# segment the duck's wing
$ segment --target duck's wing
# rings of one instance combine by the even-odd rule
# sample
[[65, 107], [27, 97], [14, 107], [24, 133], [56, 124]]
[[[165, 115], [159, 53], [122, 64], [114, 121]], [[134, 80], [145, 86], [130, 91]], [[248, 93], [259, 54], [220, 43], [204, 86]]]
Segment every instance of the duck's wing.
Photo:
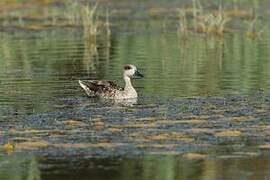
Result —
[[107, 88], [111, 88], [119, 90], [123, 90], [122, 89], [121, 87], [117, 85], [115, 81], [108, 81], [110, 80], [104, 81], [96, 80], [95, 83], [99, 86], [101, 86]]
[[81, 87], [85, 90], [88, 96], [94, 96], [98, 94], [107, 93], [112, 93], [114, 91], [119, 90], [123, 90], [122, 88], [118, 86], [115, 82], [111, 81], [92, 80], [85, 80], [83, 81], [79, 80], [79, 83]]

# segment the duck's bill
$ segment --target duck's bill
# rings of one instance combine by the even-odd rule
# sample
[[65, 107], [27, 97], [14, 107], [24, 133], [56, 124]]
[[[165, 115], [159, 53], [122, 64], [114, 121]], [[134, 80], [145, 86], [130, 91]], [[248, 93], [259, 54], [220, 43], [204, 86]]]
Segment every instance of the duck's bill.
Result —
[[134, 74], [133, 77], [135, 79], [140, 79], [144, 77], [144, 75], [137, 70]]

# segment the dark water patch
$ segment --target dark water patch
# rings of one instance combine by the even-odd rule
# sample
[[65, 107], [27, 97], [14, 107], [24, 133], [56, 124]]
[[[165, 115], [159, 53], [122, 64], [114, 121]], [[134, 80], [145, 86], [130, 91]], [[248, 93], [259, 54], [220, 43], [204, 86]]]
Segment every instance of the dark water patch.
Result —
[[[47, 179], [55, 179], [59, 180], [66, 179], [77, 179], [82, 180], [91, 178], [92, 179], [124, 179], [128, 178], [133, 180], [138, 179], [149, 179], [150, 177], [158, 180], [166, 178], [185, 180], [186, 179], [197, 179], [202, 176], [208, 179], [218, 179], [223, 178], [227, 179], [244, 178], [269, 179], [269, 154], [265, 153], [259, 153], [247, 151], [239, 151], [232, 153], [228, 148], [222, 152], [212, 153], [208, 156], [197, 153], [192, 153], [181, 155], [173, 154], [169, 155], [153, 154], [155, 155], [147, 154], [142, 156], [126, 157], [116, 157], [118, 156], [102, 158], [80, 155], [82, 156], [74, 156], [34, 157], [25, 154], [9, 156], [4, 163], [1, 164], [0, 176], [4, 178], [29, 177]], [[13, 173], [16, 168], [16, 174]]]

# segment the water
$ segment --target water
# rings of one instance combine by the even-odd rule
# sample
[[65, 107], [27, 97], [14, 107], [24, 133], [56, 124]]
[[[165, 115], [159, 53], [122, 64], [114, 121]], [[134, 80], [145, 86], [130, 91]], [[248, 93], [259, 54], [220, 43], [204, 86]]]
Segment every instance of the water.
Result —
[[[179, 36], [175, 31], [174, 21], [169, 18], [165, 28], [163, 21], [145, 19], [144, 14], [142, 19], [136, 17], [132, 20], [120, 22], [113, 29], [110, 38], [99, 36], [96, 45], [85, 41], [81, 29], [71, 28], [54, 28], [47, 30], [33, 31], [13, 30], [0, 32], [0, 137], [1, 145], [11, 141], [16, 142], [14, 152], [7, 153], [1, 150], [0, 157], [0, 179], [116, 179], [220, 179], [269, 179], [270, 161], [268, 148], [262, 148], [260, 145], [269, 143], [269, 104], [270, 76], [270, 34], [267, 30], [260, 39], [250, 40], [241, 32], [229, 33], [222, 37], [199, 34], [191, 34], [185, 38]], [[122, 68], [123, 64], [134, 64], [144, 73], [145, 78], [133, 82], [139, 93], [138, 103], [131, 107], [103, 102], [93, 99], [88, 99], [78, 84], [78, 79], [107, 79], [116, 80], [122, 86]], [[267, 95], [255, 94], [262, 89]], [[234, 133], [230, 136], [221, 133]]]
[[82, 92], [78, 88], [77, 79], [108, 79], [117, 80], [122, 86], [122, 65], [129, 63], [136, 64], [144, 73], [146, 78], [134, 82], [142, 96], [149, 96], [153, 94], [164, 97], [183, 97], [237, 93], [247, 94], [258, 89], [270, 89], [269, 58], [269, 33], [261, 40], [252, 41], [239, 34], [228, 34], [222, 39], [200, 35], [192, 35], [185, 40], [180, 39], [175, 33], [165, 33], [124, 34], [112, 36], [110, 44], [100, 43], [97, 49], [89, 47], [90, 45], [84, 42], [79, 32], [68, 30], [54, 30], [49, 32], [31, 33], [18, 32], [14, 34], [2, 33], [1, 44], [1, 76], [0, 98], [1, 104], [10, 108], [27, 108], [31, 112], [49, 110], [52, 104], [56, 103], [60, 97], [68, 97], [81, 96]]
[[[144, 180], [150, 179], [160, 180], [164, 179], [173, 180], [179, 179], [183, 180], [210, 179], [208, 180], [222, 179], [226, 180], [233, 179], [254, 179], [269, 179], [269, 156], [252, 157], [231, 156], [225, 157], [219, 157], [214, 159], [198, 160], [189, 160], [175, 156], [166, 155], [162, 156], [150, 155], [146, 155], [136, 159], [125, 158], [89, 159], [80, 159], [80, 161], [64, 161], [58, 160], [56, 163], [51, 160], [43, 160], [39, 161], [33, 157], [26, 158], [10, 157], [5, 160], [5, 164], [1, 166], [0, 177], [7, 180], [20, 179], [46, 179], [54, 180], [65, 179], [69, 180], [76, 179], [107, 179], [111, 180], [116, 179], [129, 179], [133, 180], [140, 179]], [[41, 168], [46, 169], [42, 171], [38, 170]], [[74, 166], [77, 166], [81, 168], [75, 168]]]

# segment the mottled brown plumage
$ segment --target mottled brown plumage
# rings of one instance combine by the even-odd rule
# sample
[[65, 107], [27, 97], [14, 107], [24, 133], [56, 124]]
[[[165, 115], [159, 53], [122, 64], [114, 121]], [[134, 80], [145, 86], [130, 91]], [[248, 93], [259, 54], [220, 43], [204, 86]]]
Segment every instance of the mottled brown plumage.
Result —
[[105, 94], [112, 95], [116, 89], [120, 91], [124, 89], [120, 87], [116, 84], [116, 83], [112, 81], [108, 81], [92, 80], [85, 80], [83, 81], [79, 81], [83, 84], [90, 90], [88, 95], [91, 96], [95, 96], [99, 94]]

